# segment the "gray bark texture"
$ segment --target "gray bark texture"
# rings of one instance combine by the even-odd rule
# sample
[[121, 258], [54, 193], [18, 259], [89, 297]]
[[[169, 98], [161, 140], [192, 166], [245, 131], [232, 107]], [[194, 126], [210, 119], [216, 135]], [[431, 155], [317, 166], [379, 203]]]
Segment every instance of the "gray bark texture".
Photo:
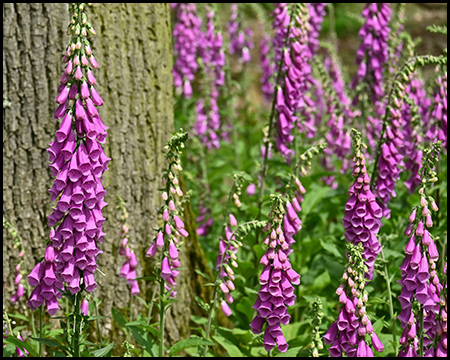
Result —
[[[115, 308], [128, 316], [127, 308], [130, 301], [130, 288], [119, 275], [125, 257], [118, 255], [120, 243], [118, 219], [120, 215], [116, 208], [117, 193], [124, 199], [128, 210], [129, 244], [138, 256], [138, 276], [148, 276], [151, 265], [145, 254], [155, 235], [153, 229], [159, 226], [156, 210], [160, 205], [161, 170], [166, 165], [162, 150], [173, 128], [172, 71], [172, 47], [169, 4], [95, 4], [86, 10], [88, 20], [98, 33], [90, 37], [94, 55], [100, 67], [93, 71], [97, 81], [96, 89], [105, 102], [98, 110], [105, 125], [109, 127], [104, 152], [112, 159], [104, 176], [103, 185], [107, 193], [105, 200], [109, 205], [102, 210], [106, 220], [103, 229], [106, 233], [98, 260], [100, 269], [106, 276], [97, 273], [96, 278], [99, 285], [94, 293], [102, 302], [99, 309], [100, 315], [111, 315], [111, 309]], [[53, 185], [47, 151], [48, 145], [53, 139], [61, 121], [53, 119], [57, 89], [63, 69], [61, 60], [70, 39], [66, 32], [69, 20], [68, 4], [23, 4], [3, 3], [3, 215], [19, 232], [25, 249], [24, 278], [44, 254], [46, 240], [50, 230], [46, 219], [56, 204], [51, 202], [48, 190]], [[190, 237], [186, 239], [180, 259], [183, 268], [178, 283], [178, 301], [169, 311], [166, 326], [168, 344], [189, 336], [189, 318], [192, 313], [200, 315], [201, 311], [193, 299], [197, 295], [208, 301], [211, 287], [200, 287], [201, 278], [193, 271], [197, 268], [204, 272], [211, 273], [205, 264], [205, 258], [196, 236], [191, 209], [185, 220]], [[15, 291], [14, 268], [19, 260], [17, 250], [13, 249], [11, 235], [3, 229], [3, 278], [4, 302], [10, 312], [28, 313], [24, 297], [14, 306], [9, 300]], [[121, 352], [120, 342], [125, 336], [111, 318], [101, 320], [102, 335], [116, 344], [116, 351]], [[150, 281], [140, 280], [141, 297], [150, 300], [153, 286]], [[134, 300], [134, 316], [145, 311], [140, 303]], [[93, 321], [90, 333], [97, 333]]]

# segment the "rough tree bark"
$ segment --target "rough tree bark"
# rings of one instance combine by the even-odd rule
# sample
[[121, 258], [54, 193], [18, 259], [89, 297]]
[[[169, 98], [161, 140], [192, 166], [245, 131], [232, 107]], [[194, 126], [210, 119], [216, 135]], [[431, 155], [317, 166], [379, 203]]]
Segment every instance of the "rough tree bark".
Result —
[[[112, 307], [124, 312], [129, 303], [130, 295], [129, 287], [119, 274], [123, 258], [117, 254], [120, 246], [118, 220], [120, 215], [116, 209], [116, 197], [118, 193], [125, 201], [129, 215], [129, 243], [138, 256], [138, 276], [145, 276], [150, 266], [145, 254], [155, 234], [152, 228], [157, 226], [158, 218], [155, 210], [162, 203], [158, 192], [164, 160], [162, 150], [173, 129], [172, 76], [172, 45], [170, 23], [169, 4], [95, 4], [87, 10], [88, 18], [98, 33], [92, 39], [93, 50], [100, 67], [95, 73], [98, 83], [97, 89], [106, 104], [98, 110], [109, 129], [104, 151], [112, 159], [104, 178], [104, 186], [107, 191], [105, 199], [109, 204], [104, 210], [106, 235], [99, 257], [99, 268], [106, 276], [96, 275], [98, 287], [94, 295], [103, 300], [99, 315], [111, 315]], [[57, 105], [55, 101], [62, 69], [61, 59], [69, 38], [66, 34], [69, 17], [67, 4], [22, 4], [3, 3], [3, 216], [17, 228], [24, 242], [26, 266], [28, 272], [43, 255], [45, 248], [44, 239], [48, 237], [49, 229], [46, 218], [57, 202], [51, 203], [48, 191], [53, 182], [49, 168], [47, 149], [60, 123], [52, 118]], [[207, 300], [210, 296], [209, 289], [199, 286], [200, 279], [193, 268], [209, 273], [193, 227], [187, 229], [191, 235], [187, 240], [181, 259], [182, 267], [188, 268], [180, 274], [177, 297], [180, 301], [171, 308], [166, 327], [169, 344], [189, 335], [188, 323], [191, 313], [201, 314], [193, 298], [197, 295]], [[26, 311], [25, 299], [14, 307], [9, 300], [14, 291], [13, 274], [18, 258], [12, 247], [10, 235], [3, 229], [3, 277], [4, 297], [9, 310]], [[110, 319], [102, 320], [102, 335], [115, 342], [118, 352], [123, 335]], [[152, 288], [150, 284], [140, 280], [141, 296], [149, 300]], [[145, 311], [135, 300], [136, 313]], [[186, 218], [186, 224], [193, 224], [192, 219]]]

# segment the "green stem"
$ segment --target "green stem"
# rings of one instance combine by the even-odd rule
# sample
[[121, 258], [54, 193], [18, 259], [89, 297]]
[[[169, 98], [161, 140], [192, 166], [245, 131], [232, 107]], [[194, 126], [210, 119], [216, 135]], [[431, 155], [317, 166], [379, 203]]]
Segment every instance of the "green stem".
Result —
[[[32, 311], [30, 311], [31, 318], [31, 322], [32, 330], [33, 337], [36, 337], [37, 335], [35, 321], [34, 312]], [[26, 285], [27, 289], [28, 298], [30, 297], [31, 293], [30, 285], [29, 285], [28, 281], [26, 281]], [[25, 271], [27, 274], [26, 270]]]
[[[103, 343], [101, 329], [99, 322], [99, 320], [97, 317], [96, 322], [96, 323], [98, 331], [99, 340], [102, 345]], [[95, 314], [98, 318], [99, 314], [98, 311], [97, 302], [95, 298], [94, 300], [94, 306]]]
[[[39, 338], [43, 339], [42, 338], [43, 318], [43, 307], [41, 304], [39, 314]], [[39, 357], [42, 357], [42, 353], [43, 347], [42, 349], [42, 344], [43, 343], [39, 342]]]
[[10, 335], [13, 336], [14, 336], [14, 333], [11, 325], [11, 321], [10, 320], [5, 306], [3, 306], [3, 313], [6, 319], [8, 330]]
[[161, 298], [160, 307], [160, 334], [159, 353], [159, 357], [163, 357], [164, 355], [164, 325], [165, 305], [163, 300], [165, 288], [164, 285], [165, 282], [163, 278], [161, 278], [160, 283], [160, 294]]
[[74, 330], [73, 345], [74, 357], [80, 357], [80, 348], [79, 343], [80, 331], [80, 327], [77, 323], [80, 317], [80, 306], [81, 294], [79, 291], [76, 295], [75, 301], [74, 316]]
[[394, 351], [396, 357], [398, 355], [397, 350], [397, 342], [396, 337], [397, 339], [396, 328], [396, 320], [394, 317], [392, 294], [387, 264], [382, 247], [381, 253], [381, 257], [384, 264], [384, 271], [386, 283], [387, 285], [388, 295], [389, 311], [392, 324], [392, 331], [393, 337]]
[[154, 299], [156, 295], [157, 288], [156, 283], [153, 286], [153, 291], [151, 299], [151, 301], [148, 312], [147, 321], [147, 323], [149, 326], [152, 315], [152, 311], [154, 302]]
[[[212, 316], [214, 311], [217, 295], [217, 283], [214, 288], [213, 295], [213, 303], [210, 307], [208, 315], [208, 318], [206, 330], [206, 340], [209, 340], [210, 328], [211, 328]], [[208, 346], [205, 346], [203, 354], [203, 357], [206, 357], [207, 355], [208, 350]]]
[[419, 345], [419, 349], [418, 353], [419, 357], [423, 357], [424, 355], [423, 349], [424, 333], [424, 320], [423, 309], [421, 305], [419, 305], [419, 316], [420, 322], [419, 337], [419, 341], [420, 341]]
[[129, 314], [130, 322], [133, 321], [133, 297], [130, 293], [130, 299], [129, 310]]

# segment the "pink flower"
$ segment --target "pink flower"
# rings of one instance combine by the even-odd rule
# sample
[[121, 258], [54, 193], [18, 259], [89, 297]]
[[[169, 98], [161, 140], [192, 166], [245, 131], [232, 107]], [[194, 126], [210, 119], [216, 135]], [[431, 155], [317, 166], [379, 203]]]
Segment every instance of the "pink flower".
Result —
[[222, 300], [221, 304], [221, 308], [225, 316], [230, 316], [232, 314], [231, 310], [226, 302]]
[[83, 300], [80, 306], [80, 309], [85, 316], [88, 316], [89, 305], [86, 299], [83, 299]]

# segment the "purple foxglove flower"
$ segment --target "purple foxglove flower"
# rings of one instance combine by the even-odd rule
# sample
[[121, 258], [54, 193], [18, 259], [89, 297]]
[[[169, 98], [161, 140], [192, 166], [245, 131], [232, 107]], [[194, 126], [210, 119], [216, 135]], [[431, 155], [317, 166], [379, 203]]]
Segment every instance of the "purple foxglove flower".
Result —
[[378, 337], [375, 332], [372, 332], [371, 337], [372, 344], [374, 348], [377, 352], [381, 352], [384, 351], [384, 345], [383, 345]]
[[160, 231], [157, 236], [156, 241], [156, 245], [157, 249], [162, 249], [164, 246], [164, 236], [162, 232]]
[[169, 245], [169, 256], [171, 260], [179, 259], [178, 258], [178, 252], [175, 244], [171, 241]]
[[437, 261], [439, 258], [439, 252], [438, 252], [435, 244], [433, 240], [431, 239], [430, 243], [428, 247], [428, 253], [430, 260], [435, 261]]
[[86, 113], [81, 98], [79, 98], [76, 102], [75, 112], [75, 116], [76, 120], [84, 120], [86, 117]]
[[261, 333], [265, 320], [261, 317], [259, 315], [255, 317], [250, 324], [250, 327], [252, 331], [254, 334], [258, 334]]
[[86, 291], [90, 292], [94, 291], [97, 286], [97, 284], [95, 281], [95, 279], [93, 273], [91, 273], [85, 270], [83, 273], [83, 277]]
[[169, 277], [173, 276], [172, 275], [172, 272], [169, 265], [169, 259], [166, 257], [164, 257], [164, 258], [161, 265], [161, 277], [165, 280], [167, 281]]
[[64, 73], [67, 75], [71, 75], [71, 74], [73, 70], [73, 64], [71, 60], [70, 59], [67, 63]]
[[101, 106], [104, 104], [103, 100], [97, 92], [93, 86], [90, 87], [91, 98], [93, 103], [97, 106]]
[[[16, 347], [16, 353], [18, 356], [19, 357], [24, 357], [30, 353], [24, 348], [24, 351], [23, 351], [18, 347]], [[17, 337], [18, 339], [23, 342], [23, 338], [21, 336], [19, 332], [17, 335]]]
[[90, 85], [94, 85], [96, 84], [96, 80], [93, 74], [90, 70], [88, 70], [86, 75], [87, 81]]
[[60, 83], [62, 84], [66, 84], [70, 78], [70, 76], [65, 73], [64, 72], [60, 79]]
[[89, 98], [89, 88], [87, 83], [85, 82], [87, 81], [83, 81], [81, 85], [80, 94], [81, 98], [85, 100], [85, 99]]
[[88, 114], [94, 121], [95, 123], [95, 119], [98, 118], [99, 115], [97, 110], [93, 102], [90, 98], [88, 98], [85, 100], [86, 106], [86, 110]]
[[54, 114], [53, 118], [56, 119], [60, 119], [65, 115], [65, 111], [67, 110], [69, 104], [69, 100], [68, 99], [62, 104], [60, 104]]
[[167, 222], [168, 220], [169, 222], [169, 213], [167, 209], [164, 209], [163, 214], [163, 221]]
[[67, 86], [65, 86], [61, 92], [59, 94], [56, 99], [56, 102], [59, 104], [64, 104], [68, 98], [69, 92], [69, 87]]
[[183, 93], [186, 99], [190, 99], [193, 93], [192, 86], [189, 80], [185, 80], [184, 82], [183, 89]]
[[172, 234], [171, 233], [171, 229], [170, 224], [167, 223], [165, 226], [165, 233], [168, 235]]
[[132, 282], [131, 291], [132, 296], [135, 296], [140, 293], [139, 284], [138, 286], [138, 281], [136, 280]]
[[83, 76], [82, 71], [80, 66], [76, 66], [78, 67], [76, 68], [74, 76], [75, 80], [80, 81], [81, 81], [81, 80]]
[[189, 235], [189, 233], [183, 228], [177, 230], [180, 236], [184, 237], [188, 237]]
[[89, 305], [86, 299], [83, 299], [83, 300], [80, 306], [80, 309], [84, 315], [84, 316], [88, 316]]
[[134, 252], [131, 252], [130, 261], [130, 265], [132, 268], [136, 268], [137, 264], [137, 260], [136, 256]]
[[92, 67], [92, 68], [96, 69], [98, 68], [98, 64], [93, 55], [92, 54], [89, 58], [89, 61]]
[[68, 95], [68, 99], [73, 100], [75, 100], [78, 93], [78, 86], [76, 82], [75, 82], [71, 85], [70, 90]]
[[55, 296], [47, 300], [46, 298], [46, 309], [49, 315], [53, 316], [59, 308], [58, 301], [57, 302], [56, 296]]
[[39, 284], [42, 278], [44, 271], [44, 267], [42, 262], [41, 262], [36, 265], [28, 276], [28, 281], [30, 286], [35, 286]]

